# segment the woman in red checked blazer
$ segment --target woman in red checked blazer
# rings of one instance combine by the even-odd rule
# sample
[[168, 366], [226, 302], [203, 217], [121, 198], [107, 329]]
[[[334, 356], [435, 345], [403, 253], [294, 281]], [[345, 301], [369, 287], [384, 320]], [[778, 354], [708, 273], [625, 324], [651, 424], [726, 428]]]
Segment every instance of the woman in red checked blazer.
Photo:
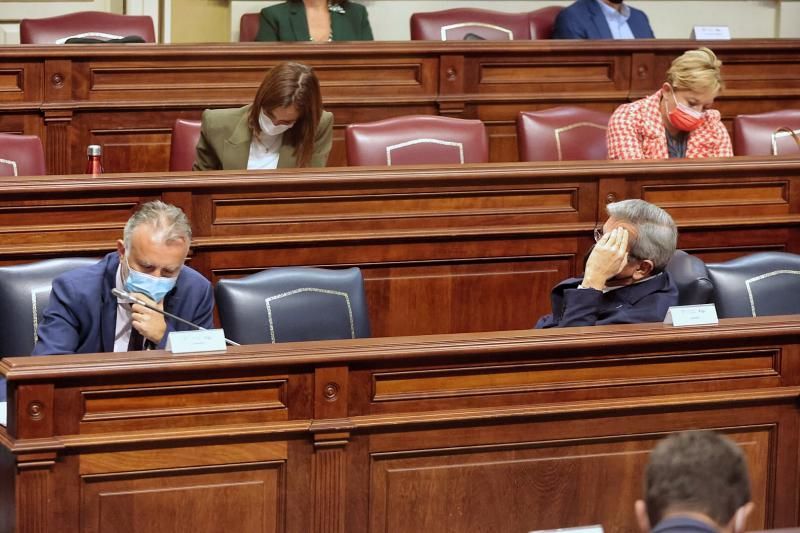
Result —
[[733, 156], [732, 146], [728, 132], [722, 123], [719, 112], [710, 108], [723, 86], [720, 71], [721, 63], [709, 48], [688, 51], [673, 61], [667, 73], [667, 80], [655, 94], [632, 103], [623, 105], [616, 109], [609, 122], [607, 133], [608, 159], [653, 159], [727, 157]]

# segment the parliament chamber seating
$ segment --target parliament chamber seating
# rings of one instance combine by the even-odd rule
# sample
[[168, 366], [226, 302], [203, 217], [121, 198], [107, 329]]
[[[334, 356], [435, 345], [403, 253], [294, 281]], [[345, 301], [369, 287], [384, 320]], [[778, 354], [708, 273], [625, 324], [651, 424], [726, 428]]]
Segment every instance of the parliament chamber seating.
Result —
[[[51, 291], [52, 280], [61, 274], [73, 269], [94, 264], [98, 260], [87, 258], [63, 258], [40, 261], [33, 263], [0, 267], [0, 342], [0, 357], [29, 355], [37, 341], [37, 328], [42, 319], [44, 310], [48, 304]], [[3, 381], [0, 385], [0, 401], [5, 401], [6, 389]]]
[[174, 124], [172, 130], [170, 150], [170, 158], [169, 171], [191, 171], [196, 157], [196, 146], [201, 134], [201, 121], [181, 119], [177, 119]]
[[454, 8], [435, 12], [413, 13], [410, 19], [411, 40], [436, 40], [446, 41], [475, 39], [480, 40], [528, 40], [532, 38], [531, 31], [532, 23], [527, 13], [508, 13], [483, 9], [471, 8]]
[[788, 132], [777, 133], [778, 128], [784, 128], [793, 130], [800, 135], [800, 109], [786, 109], [754, 114], [739, 114], [733, 121], [733, 134], [734, 154], [742, 156], [767, 155], [775, 154], [780, 155], [800, 155], [800, 147]]
[[517, 118], [517, 133], [519, 156], [519, 161], [606, 160], [607, 156], [606, 132], [610, 113], [573, 106], [560, 106], [539, 111], [521, 111]]
[[38, 136], [0, 133], [0, 177], [7, 176], [32, 176], [47, 175], [45, 157], [41, 141]]
[[550, 39], [552, 35], [556, 17], [564, 7], [558, 6], [548, 6], [536, 10], [529, 13], [530, 28], [531, 34], [531, 39]]
[[780, 252], [762, 252], [733, 259], [720, 263], [708, 263], [707, 267], [710, 280], [713, 286], [713, 299], [719, 318], [750, 317], [795, 314], [800, 313], [800, 255]]
[[488, 138], [484, 124], [479, 120], [472, 120], [426, 115], [413, 115], [386, 119], [369, 123], [351, 124], [345, 129], [345, 137], [347, 164], [351, 166], [384, 165], [486, 163], [489, 157]]
[[94, 37], [110, 39], [132, 36], [138, 36], [148, 43], [156, 43], [154, 25], [151, 17], [147, 16], [120, 15], [111, 13], [92, 11], [86, 11], [52, 17], [35, 19], [22, 19], [20, 23], [20, 44], [47, 44], [62, 43], [66, 39], [72, 37]]
[[358, 268], [337, 270], [305, 267], [285, 267], [268, 269], [239, 279], [225, 279], [218, 281], [215, 288], [216, 304], [222, 325], [227, 337], [241, 344], [251, 344], [322, 340], [366, 338], [370, 336], [370, 327], [362, 274]]
[[678, 305], [693, 305], [709, 303], [713, 295], [713, 288], [705, 264], [701, 259], [682, 250], [676, 250], [665, 269], [677, 286], [679, 293]]
[[239, 42], [255, 42], [259, 30], [260, 22], [260, 15], [259, 11], [254, 13], [246, 13], [241, 15], [240, 20], [240, 25]]

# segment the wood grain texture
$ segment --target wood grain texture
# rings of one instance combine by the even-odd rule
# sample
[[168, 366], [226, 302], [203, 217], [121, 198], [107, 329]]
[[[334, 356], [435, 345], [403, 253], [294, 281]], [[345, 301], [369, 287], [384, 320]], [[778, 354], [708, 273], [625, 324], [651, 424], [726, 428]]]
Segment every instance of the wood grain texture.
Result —
[[[40, 436], [35, 422], [12, 408], [8, 428], [0, 428], [0, 514], [9, 532], [51, 531], [54, 523], [65, 533], [119, 531], [246, 531], [388, 533], [418, 531], [517, 531], [599, 523], [608, 531], [634, 533], [632, 502], [640, 496], [642, 472], [650, 450], [663, 435], [683, 429], [707, 428], [724, 432], [743, 447], [750, 469], [755, 509], [747, 529], [797, 526], [800, 503], [798, 450], [800, 430], [800, 317], [763, 317], [722, 320], [719, 325], [677, 329], [659, 324], [604, 326], [556, 331], [515, 331], [230, 347], [227, 354], [187, 354], [178, 358], [163, 352], [7, 358], [0, 361], [0, 371], [11, 383], [9, 405], [24, 403], [23, 395], [52, 390], [55, 423], [49, 437]], [[229, 389], [232, 406], [249, 398], [274, 397], [276, 381], [265, 376], [284, 376], [285, 420], [211, 419], [190, 409], [228, 400], [220, 391]], [[88, 425], [82, 399], [94, 397], [103, 413], [123, 412], [142, 400], [138, 425]], [[182, 426], [164, 427], [154, 423], [169, 403], [183, 412]]]

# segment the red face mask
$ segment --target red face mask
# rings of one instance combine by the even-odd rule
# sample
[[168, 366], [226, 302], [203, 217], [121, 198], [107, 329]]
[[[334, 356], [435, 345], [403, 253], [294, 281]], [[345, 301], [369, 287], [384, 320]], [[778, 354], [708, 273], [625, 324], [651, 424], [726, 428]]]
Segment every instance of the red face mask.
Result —
[[673, 110], [668, 112], [668, 119], [673, 126], [680, 130], [689, 132], [699, 127], [703, 120], [703, 113], [695, 110], [688, 106], [677, 102], [674, 91], [671, 92], [675, 106]]

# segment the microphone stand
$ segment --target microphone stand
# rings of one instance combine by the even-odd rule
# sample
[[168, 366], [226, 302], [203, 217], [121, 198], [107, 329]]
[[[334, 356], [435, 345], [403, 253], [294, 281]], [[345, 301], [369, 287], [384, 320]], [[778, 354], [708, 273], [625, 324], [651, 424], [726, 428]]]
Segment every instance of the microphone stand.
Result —
[[[142, 306], [178, 321], [199, 330], [207, 331], [207, 328], [200, 326], [173, 314], [158, 308], [141, 299], [137, 298], [131, 294], [120, 290], [114, 287], [111, 291], [113, 295], [119, 298]], [[241, 344], [223, 337], [226, 344], [233, 346], [240, 346]]]

